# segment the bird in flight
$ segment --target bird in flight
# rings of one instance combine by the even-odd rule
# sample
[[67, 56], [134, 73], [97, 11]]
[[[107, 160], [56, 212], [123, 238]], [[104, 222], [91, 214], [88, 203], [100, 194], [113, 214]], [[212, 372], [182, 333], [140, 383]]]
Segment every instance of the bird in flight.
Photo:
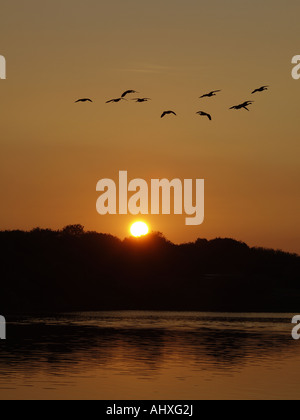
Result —
[[176, 116], [178, 115], [173, 111], [165, 111], [161, 116], [161, 118], [165, 117], [167, 115], [171, 115], [172, 114]]
[[139, 93], [134, 90], [128, 90], [124, 92], [121, 96], [121, 98], [125, 98], [125, 96], [127, 96], [129, 94]]
[[248, 111], [250, 110], [247, 107], [253, 103], [255, 101], [246, 101], [243, 103], [232, 107], [229, 109], [241, 110], [239, 109], [244, 109]]
[[258, 92], [262, 92], [269, 89], [267, 88], [270, 86], [263, 86], [259, 88], [254, 90], [252, 93], [253, 94], [257, 93]]
[[117, 103], [121, 101], [121, 100], [125, 100], [127, 99], [120, 97], [122, 98], [112, 99], [106, 102], [106, 104], [111, 103]]
[[202, 99], [200, 98], [211, 97], [216, 96], [216, 93], [221, 92], [221, 90], [217, 90], [213, 91], [209, 93], [203, 95], [199, 98]]
[[79, 99], [76, 101], [75, 102], [75, 103], [82, 102], [93, 102], [91, 99], [87, 98], [82, 98], [84, 99]]
[[152, 99], [148, 98], [135, 98], [131, 100], [138, 102], [139, 103], [141, 103], [146, 102]]
[[211, 122], [212, 118], [211, 115], [205, 112], [201, 111], [200, 111], [195, 114], [197, 114], [201, 116], [205, 116], [208, 117], [208, 118]]

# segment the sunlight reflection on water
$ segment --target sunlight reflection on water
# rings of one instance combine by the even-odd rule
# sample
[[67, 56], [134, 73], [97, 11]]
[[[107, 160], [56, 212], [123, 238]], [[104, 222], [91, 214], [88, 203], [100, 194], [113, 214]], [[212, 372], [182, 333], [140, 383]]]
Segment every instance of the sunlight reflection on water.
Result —
[[7, 318], [7, 341], [1, 342], [0, 369], [0, 399], [48, 398], [79, 399], [199, 399], [264, 398], [287, 399], [299, 397], [298, 386], [300, 378], [300, 360], [299, 343], [291, 339], [291, 321], [293, 314], [235, 314], [180, 312], [133, 312], [97, 312], [64, 314], [48, 317]]

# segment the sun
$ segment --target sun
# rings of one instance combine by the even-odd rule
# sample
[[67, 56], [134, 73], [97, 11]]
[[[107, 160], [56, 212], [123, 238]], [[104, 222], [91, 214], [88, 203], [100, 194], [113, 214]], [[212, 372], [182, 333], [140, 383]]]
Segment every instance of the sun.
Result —
[[147, 235], [149, 232], [149, 228], [146, 223], [142, 222], [135, 222], [131, 227], [130, 229], [131, 235], [135, 237], [139, 237]]

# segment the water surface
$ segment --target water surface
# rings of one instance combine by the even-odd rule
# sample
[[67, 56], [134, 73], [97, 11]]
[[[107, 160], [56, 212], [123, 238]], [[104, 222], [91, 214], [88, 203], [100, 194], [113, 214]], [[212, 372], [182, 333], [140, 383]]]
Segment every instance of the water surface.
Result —
[[293, 314], [239, 314], [184, 312], [133, 312], [97, 312], [64, 314], [48, 317], [29, 317], [7, 318], [7, 341], [0, 341], [0, 399], [96, 399], [107, 400], [122, 399], [129, 400], [168, 399], [191, 400], [214, 399], [298, 399], [300, 395], [300, 341], [294, 341], [291, 336]]

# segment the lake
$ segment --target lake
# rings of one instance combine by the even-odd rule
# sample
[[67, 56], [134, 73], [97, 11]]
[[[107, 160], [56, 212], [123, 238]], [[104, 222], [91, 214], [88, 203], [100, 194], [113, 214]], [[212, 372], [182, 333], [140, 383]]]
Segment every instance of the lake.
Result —
[[112, 400], [192, 400], [215, 399], [300, 399], [300, 341], [293, 340], [291, 336], [293, 314], [236, 314], [222, 313], [126, 311], [122, 312], [96, 312], [63, 314], [52, 316], [41, 316], [7, 317], [7, 339], [0, 341], [0, 399], [89, 399]]

